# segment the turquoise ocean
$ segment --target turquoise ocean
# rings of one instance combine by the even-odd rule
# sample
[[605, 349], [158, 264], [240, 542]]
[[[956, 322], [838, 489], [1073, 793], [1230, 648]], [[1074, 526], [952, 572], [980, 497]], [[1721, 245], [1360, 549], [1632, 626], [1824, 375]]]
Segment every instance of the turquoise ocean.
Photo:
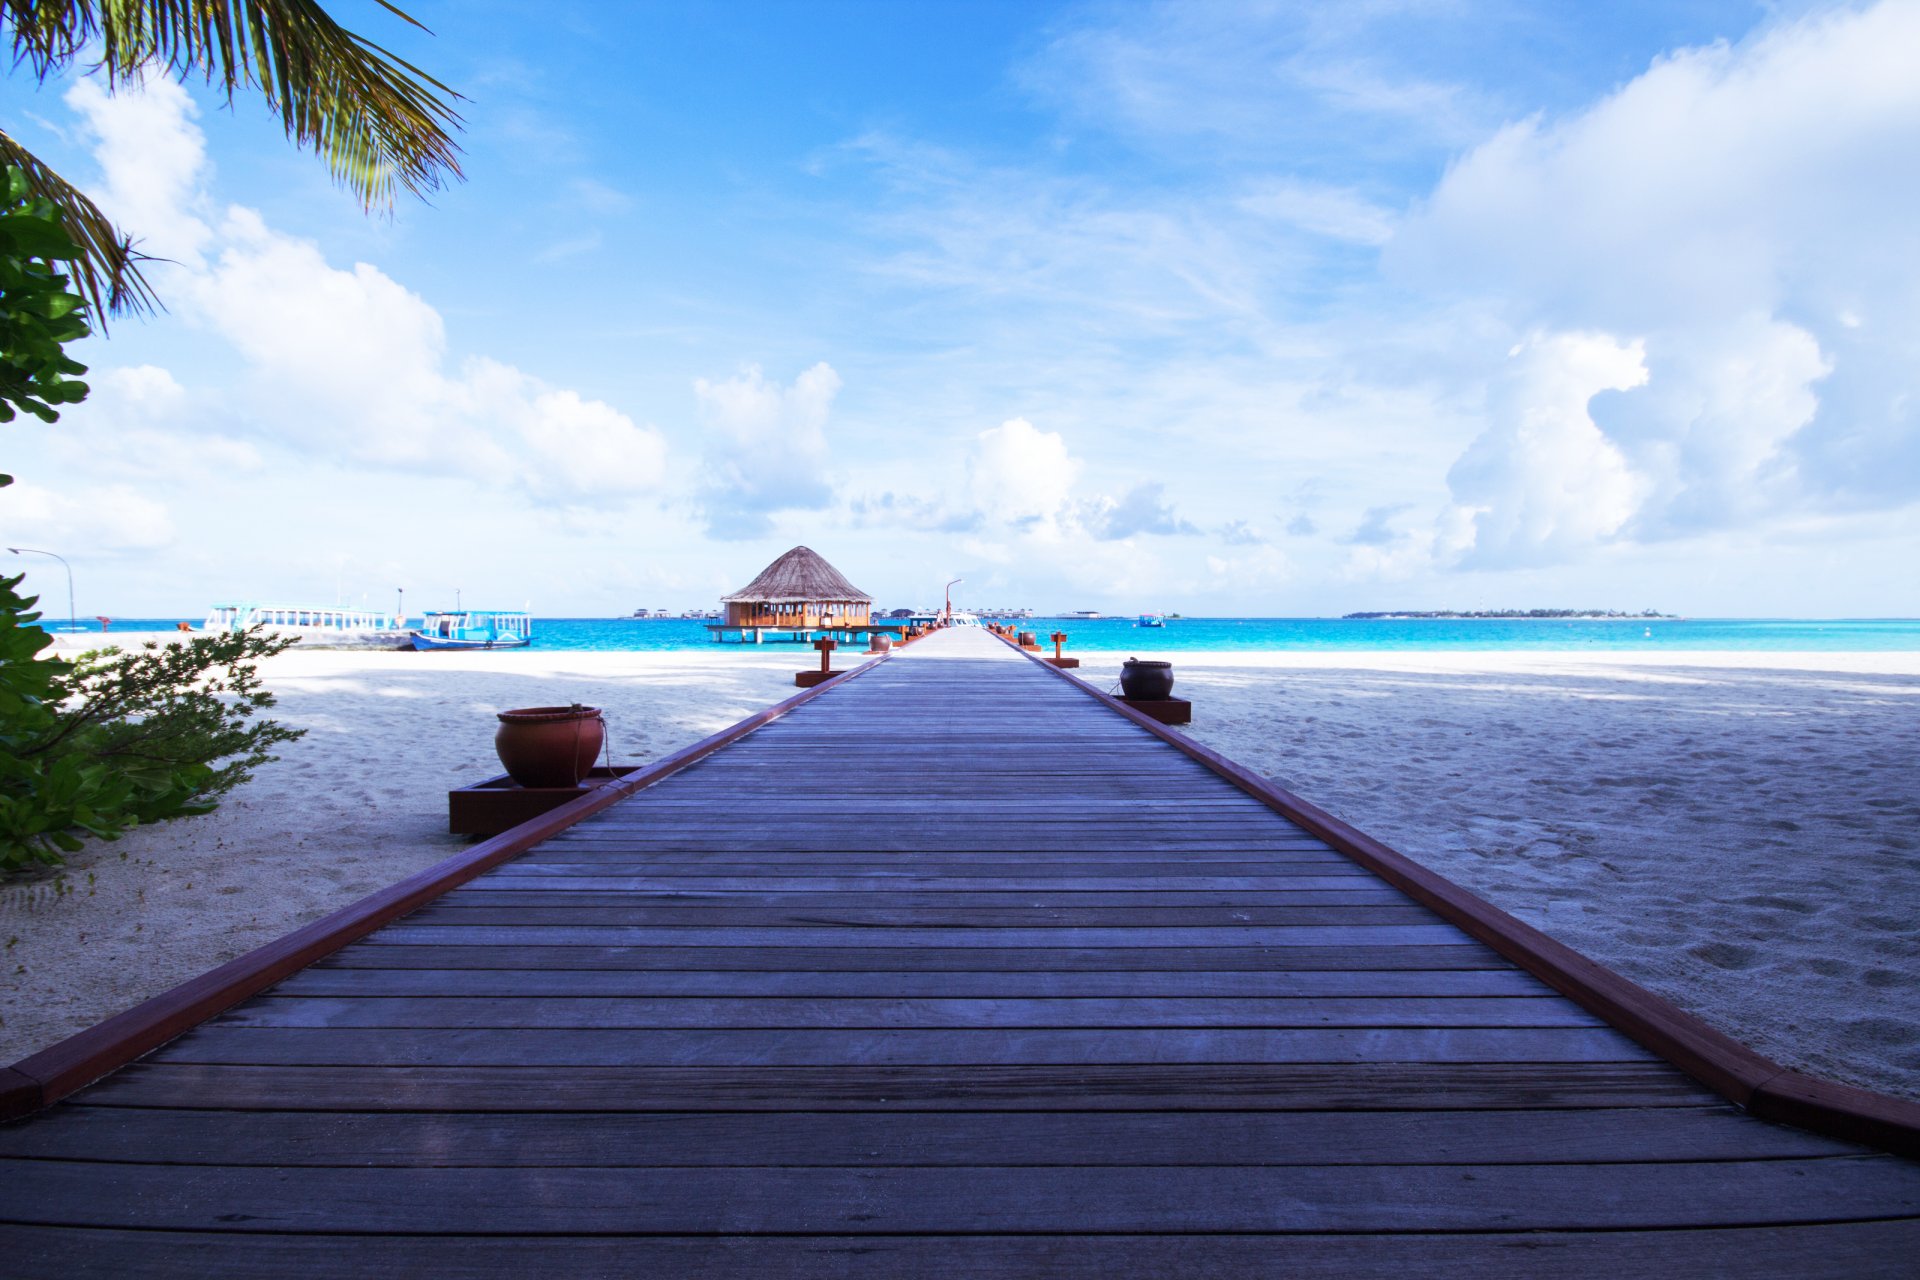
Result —
[[[1730, 619], [1523, 620], [1262, 618], [1195, 618], [1171, 620], [1162, 628], [1139, 628], [1131, 618], [1067, 619], [1038, 617], [1018, 622], [1020, 629], [1034, 631], [1044, 645], [1050, 631], [1065, 630], [1071, 651], [1120, 652], [1227, 650], [1359, 651], [1370, 650], [1565, 650], [1920, 651], [1920, 619], [1822, 620]], [[535, 618], [535, 648], [564, 650], [645, 651], [712, 647], [705, 624], [696, 620]], [[114, 619], [111, 633], [174, 629], [174, 619]], [[41, 624], [64, 631], [65, 621], [48, 616]], [[82, 629], [98, 631], [98, 622], [82, 620]]]

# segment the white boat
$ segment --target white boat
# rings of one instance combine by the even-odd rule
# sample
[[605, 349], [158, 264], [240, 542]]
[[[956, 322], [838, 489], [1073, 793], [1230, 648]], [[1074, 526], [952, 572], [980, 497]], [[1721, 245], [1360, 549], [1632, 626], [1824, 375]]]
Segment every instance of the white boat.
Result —
[[1136, 623], [1137, 627], [1157, 628], [1164, 627], [1166, 623], [1165, 616], [1157, 614], [1143, 614], [1138, 616]]
[[531, 645], [531, 616], [525, 611], [484, 610], [432, 611], [424, 615], [422, 626], [409, 634], [414, 649], [422, 651], [453, 650], [483, 650], [524, 647]]

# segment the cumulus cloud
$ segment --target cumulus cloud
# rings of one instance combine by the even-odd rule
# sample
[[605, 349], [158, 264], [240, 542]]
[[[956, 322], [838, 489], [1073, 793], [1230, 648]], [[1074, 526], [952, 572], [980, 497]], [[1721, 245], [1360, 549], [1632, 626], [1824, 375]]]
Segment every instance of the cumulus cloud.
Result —
[[1119, 496], [1104, 494], [1076, 497], [1083, 466], [1059, 433], [1043, 431], [1024, 418], [1015, 418], [978, 434], [967, 470], [973, 521], [983, 526], [996, 526], [1060, 548], [1070, 543], [1084, 552], [1089, 542], [1117, 542], [1143, 535], [1175, 536], [1196, 535], [1202, 531], [1174, 509], [1161, 482], [1141, 481]]
[[[1538, 378], [1543, 428], [1521, 430], [1525, 407], [1512, 404], [1455, 469], [1455, 482], [1491, 501], [1473, 558], [1521, 556], [1521, 541], [1538, 534], [1564, 555], [1586, 539], [1677, 537], [1821, 512], [1895, 508], [1912, 502], [1920, 454], [1920, 168], [1920, 77], [1913, 76], [1911, 51], [1920, 46], [1920, 5], [1895, 0], [1772, 24], [1742, 41], [1676, 51], [1589, 108], [1563, 119], [1534, 118], [1509, 125], [1461, 159], [1388, 245], [1386, 263], [1395, 281], [1448, 295], [1481, 294], [1523, 330], [1586, 334], [1587, 354], [1605, 365], [1633, 347], [1640, 374], [1576, 414], [1569, 407], [1576, 387], [1613, 387], [1615, 373]], [[1519, 516], [1507, 484], [1528, 474], [1572, 490], [1543, 493]], [[1599, 469], [1582, 479], [1570, 473], [1589, 462]]]
[[1245, 520], [1230, 520], [1218, 529], [1217, 535], [1224, 544], [1231, 546], [1263, 545], [1266, 540], [1262, 532]]
[[982, 517], [977, 511], [955, 510], [934, 499], [887, 490], [876, 494], [860, 495], [850, 499], [848, 506], [849, 516], [856, 526], [920, 532], [931, 531], [955, 533], [975, 532], [981, 527]]
[[1197, 535], [1201, 530], [1178, 515], [1164, 498], [1165, 486], [1157, 482], [1142, 482], [1118, 499], [1104, 496], [1090, 500], [1080, 512], [1080, 522], [1100, 540], [1114, 541], [1142, 534], [1175, 535]]
[[709, 533], [718, 538], [743, 539], [766, 536], [772, 529], [771, 515], [783, 510], [817, 510], [830, 504], [834, 493], [826, 475], [827, 447], [825, 428], [842, 379], [823, 361], [800, 373], [789, 387], [768, 381], [757, 365], [724, 382], [696, 381], [695, 390], [706, 435], [706, 476], [700, 500]]
[[211, 408], [209, 398], [193, 396], [167, 369], [153, 365], [136, 365], [95, 371], [88, 376], [92, 392], [86, 401], [63, 412], [60, 429], [47, 438], [52, 455], [83, 466], [90, 475], [121, 475], [142, 481], [191, 479], [207, 475], [232, 476], [256, 472], [263, 466], [263, 457], [252, 442], [207, 429], [200, 419]]
[[[66, 95], [92, 135], [104, 178], [101, 204], [174, 265], [155, 268], [174, 311], [223, 339], [247, 363], [247, 388], [225, 408], [223, 430], [317, 456], [433, 475], [456, 475], [520, 489], [541, 503], [605, 505], [659, 488], [667, 465], [664, 437], [615, 409], [493, 360], [474, 357], [451, 369], [443, 320], [427, 301], [368, 263], [335, 268], [315, 244], [273, 230], [256, 211], [235, 206], [215, 214], [203, 188], [207, 164], [193, 104], [180, 87], [164, 80], [108, 97], [93, 81], [80, 81]], [[207, 431], [214, 415], [176, 414], [168, 426], [175, 431]], [[148, 399], [172, 394], [156, 383], [146, 388]]]
[[979, 434], [968, 467], [968, 488], [975, 508], [992, 521], [1053, 533], [1068, 519], [1072, 491], [1083, 465], [1072, 456], [1061, 434], [1041, 431], [1024, 418], [1014, 418]]
[[1397, 503], [1377, 506], [1368, 509], [1357, 527], [1345, 540], [1348, 544], [1362, 546], [1384, 546], [1397, 541], [1404, 536], [1403, 532], [1394, 528], [1392, 523], [1395, 518], [1412, 509], [1413, 503]]
[[174, 540], [175, 530], [166, 507], [128, 484], [109, 484], [60, 493], [25, 481], [0, 489], [0, 512], [8, 529], [30, 530], [38, 543], [55, 543], [68, 558], [153, 550], [167, 546]]
[[1635, 388], [1648, 380], [1644, 349], [1640, 343], [1623, 344], [1605, 334], [1541, 334], [1515, 351], [1511, 369], [1491, 395], [1489, 428], [1474, 441], [1448, 475], [1454, 510], [1448, 526], [1463, 530], [1458, 560], [1464, 567], [1484, 568], [1546, 563], [1580, 554], [1620, 531], [1633, 516], [1647, 492], [1644, 478], [1632, 470], [1620, 449], [1594, 423], [1588, 405], [1599, 392]]
[[208, 169], [204, 137], [196, 124], [199, 108], [181, 88], [170, 81], [156, 79], [144, 93], [125, 85], [113, 96], [96, 77], [77, 80], [65, 95], [66, 104], [84, 119], [104, 180], [89, 191], [99, 204], [135, 235], [137, 249], [146, 254], [196, 268], [212, 236], [201, 214], [207, 201], [200, 187]]

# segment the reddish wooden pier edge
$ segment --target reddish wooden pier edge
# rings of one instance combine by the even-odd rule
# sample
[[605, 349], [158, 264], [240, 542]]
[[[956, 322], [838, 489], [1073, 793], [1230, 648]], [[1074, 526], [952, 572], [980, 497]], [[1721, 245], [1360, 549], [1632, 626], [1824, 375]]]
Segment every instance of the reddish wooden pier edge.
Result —
[[564, 829], [677, 772], [888, 659], [885, 653], [744, 719], [727, 728], [453, 856], [0, 1070], [0, 1122], [16, 1119], [50, 1105], [260, 991], [510, 859]]
[[1920, 1104], [1870, 1090], [1819, 1079], [1782, 1066], [1653, 993], [1521, 921], [1303, 799], [1000, 636], [1009, 647], [1170, 744], [1319, 838], [1753, 1115], [1910, 1156], [1920, 1156]]

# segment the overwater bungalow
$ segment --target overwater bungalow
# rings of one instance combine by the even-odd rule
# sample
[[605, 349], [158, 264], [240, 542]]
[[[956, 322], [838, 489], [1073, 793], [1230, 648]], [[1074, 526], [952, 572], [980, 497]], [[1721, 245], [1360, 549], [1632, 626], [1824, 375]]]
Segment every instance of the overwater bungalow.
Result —
[[715, 641], [733, 639], [745, 642], [786, 641], [810, 642], [818, 638], [854, 639], [875, 631], [897, 633], [903, 629], [899, 623], [875, 623], [871, 617], [872, 597], [855, 587], [844, 575], [810, 548], [800, 545], [774, 560], [749, 585], [723, 598], [725, 619], [708, 625]]

